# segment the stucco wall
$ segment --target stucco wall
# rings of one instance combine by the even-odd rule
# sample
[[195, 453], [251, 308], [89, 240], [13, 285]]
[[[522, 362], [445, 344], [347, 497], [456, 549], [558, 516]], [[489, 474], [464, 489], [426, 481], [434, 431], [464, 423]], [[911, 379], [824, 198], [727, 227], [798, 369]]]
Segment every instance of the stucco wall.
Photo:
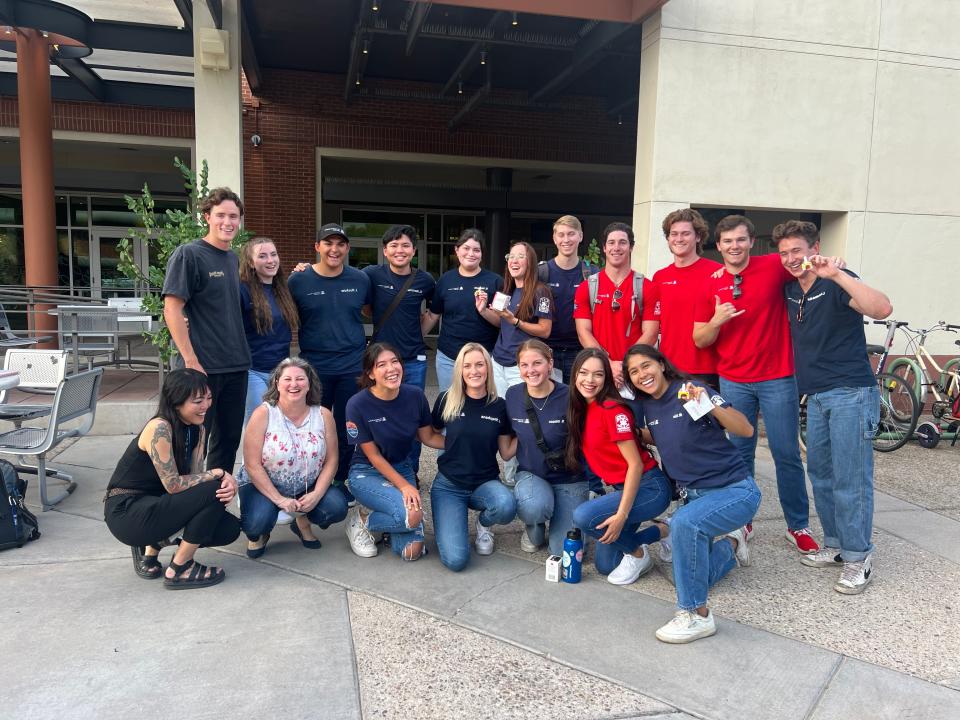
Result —
[[[924, 327], [942, 319], [960, 324], [960, 311], [947, 295], [950, 279], [935, 280], [960, 238], [960, 37], [943, 29], [960, 25], [960, 4], [954, 0], [928, 0], [918, 3], [871, 0], [784, 0], [774, 3], [761, 0], [672, 0], [644, 25], [634, 219], [638, 237], [635, 264], [653, 271], [670, 261], [659, 227], [664, 214], [679, 206], [704, 205], [825, 212], [825, 237], [832, 251], [841, 252], [866, 280], [890, 294], [896, 317]], [[955, 350], [953, 336], [944, 335], [930, 347], [945, 354]]]

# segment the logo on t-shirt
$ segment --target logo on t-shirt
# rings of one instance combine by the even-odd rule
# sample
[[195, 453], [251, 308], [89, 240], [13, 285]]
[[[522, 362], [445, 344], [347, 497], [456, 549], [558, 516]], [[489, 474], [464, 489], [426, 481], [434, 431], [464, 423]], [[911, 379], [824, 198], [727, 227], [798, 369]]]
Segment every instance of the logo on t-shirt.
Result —
[[208, 276], [212, 278], [221, 278], [225, 276], [224, 271], [215, 270], [213, 271], [209, 271]]
[[355, 423], [351, 421], [346, 421], [346, 432], [350, 438], [355, 439], [358, 437], [358, 428]]
[[631, 424], [628, 415], [624, 413], [618, 413], [615, 417], [615, 425], [617, 433], [631, 432]]
[[710, 399], [715, 406], [720, 407], [725, 403], [724, 399], [718, 394], [713, 394]]
[[480, 415], [480, 419], [499, 423], [499, 418], [491, 416], [484, 415]]
[[378, 423], [385, 422], [388, 420], [387, 419], [384, 415], [383, 417], [375, 418], [371, 418], [366, 421], [369, 423]]
[[538, 311], [541, 313], [548, 313], [550, 309], [550, 301], [548, 297], [541, 297], [538, 302]]

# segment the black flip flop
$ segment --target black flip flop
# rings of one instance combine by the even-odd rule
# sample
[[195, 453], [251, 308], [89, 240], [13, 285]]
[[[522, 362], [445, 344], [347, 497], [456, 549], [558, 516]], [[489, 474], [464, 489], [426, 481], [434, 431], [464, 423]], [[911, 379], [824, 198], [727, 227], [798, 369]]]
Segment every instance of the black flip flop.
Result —
[[[205, 577], [208, 567], [191, 560], [181, 565], [171, 562], [169, 566], [175, 573], [173, 578], [164, 577], [164, 586], [170, 590], [194, 589], [212, 586], [221, 583], [225, 578], [225, 573], [221, 568], [211, 567], [212, 575]], [[185, 576], [189, 568], [189, 573]]]
[[141, 578], [150, 580], [159, 578], [162, 574], [162, 566], [157, 556], [146, 556], [144, 546], [132, 546], [131, 549], [135, 573]]
[[293, 533], [298, 537], [305, 548], [316, 550], [321, 548], [322, 545], [320, 539], [310, 540], [304, 539], [302, 533], [295, 520], [290, 526]]

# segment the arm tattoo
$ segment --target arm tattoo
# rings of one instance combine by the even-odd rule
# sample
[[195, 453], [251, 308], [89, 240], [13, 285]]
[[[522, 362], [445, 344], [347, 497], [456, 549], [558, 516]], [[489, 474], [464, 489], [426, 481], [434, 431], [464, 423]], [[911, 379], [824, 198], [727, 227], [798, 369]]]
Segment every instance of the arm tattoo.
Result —
[[214, 479], [212, 471], [201, 472], [185, 475], [180, 475], [173, 456], [173, 446], [170, 425], [165, 422], [158, 422], [155, 427], [150, 443], [149, 456], [167, 492], [173, 494], [187, 489], [202, 482]]

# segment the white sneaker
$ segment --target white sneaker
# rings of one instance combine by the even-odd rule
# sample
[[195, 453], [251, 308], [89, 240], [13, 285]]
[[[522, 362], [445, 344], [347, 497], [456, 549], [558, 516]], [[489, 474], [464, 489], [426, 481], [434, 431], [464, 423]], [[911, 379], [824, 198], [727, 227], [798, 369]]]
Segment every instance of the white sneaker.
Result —
[[818, 568], [844, 565], [838, 548], [822, 547], [817, 553], [800, 556], [800, 562], [805, 566]]
[[520, 535], [520, 548], [523, 552], [530, 553], [537, 552], [541, 546], [533, 543], [529, 536], [527, 528], [525, 526]]
[[276, 525], [289, 525], [294, 522], [294, 517], [282, 510], [279, 510], [277, 516]]
[[704, 637], [712, 636], [717, 632], [712, 612], [708, 610], [708, 616], [702, 617], [694, 611], [678, 610], [672, 620], [657, 630], [655, 634], [658, 640], [666, 643], [679, 644], [688, 643]]
[[750, 552], [747, 540], [745, 528], [742, 527], [724, 535], [737, 541], [737, 545], [735, 551], [736, 560], [739, 567], [746, 567], [750, 565]]
[[475, 549], [479, 555], [491, 555], [494, 550], [494, 535], [492, 529], [481, 524], [478, 516], [476, 524], [476, 530]]
[[346, 522], [346, 533], [352, 550], [357, 556], [368, 558], [376, 556], [378, 552], [377, 546], [371, 533], [368, 529], [365, 521], [361, 518], [359, 506], [355, 506], [349, 510]]
[[616, 568], [608, 575], [607, 579], [609, 583], [617, 585], [630, 585], [653, 568], [653, 560], [650, 554], [649, 545], [642, 545], [644, 553], [642, 557], [638, 558], [631, 554], [624, 554], [623, 558]]
[[[672, 544], [671, 537], [669, 536], [659, 541], [659, 554], [661, 561], [668, 563], [672, 563]], [[667, 525], [669, 527], [672, 519], [671, 517], [661, 518], [660, 522]]]
[[844, 562], [840, 579], [835, 584], [834, 589], [839, 593], [851, 595], [861, 593], [872, 580], [872, 554], [866, 557], [863, 561], [855, 562]]

